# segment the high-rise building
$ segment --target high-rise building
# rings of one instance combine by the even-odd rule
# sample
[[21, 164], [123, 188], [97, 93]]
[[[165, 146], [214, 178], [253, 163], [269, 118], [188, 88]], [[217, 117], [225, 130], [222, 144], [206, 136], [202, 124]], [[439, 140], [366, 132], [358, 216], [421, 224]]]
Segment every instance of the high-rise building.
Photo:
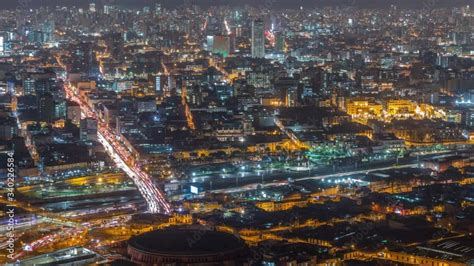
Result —
[[282, 32], [278, 32], [277, 34], [276, 32], [276, 39], [275, 50], [278, 52], [283, 52], [285, 49], [285, 37], [283, 33]]
[[80, 139], [83, 141], [97, 141], [97, 131], [98, 125], [97, 120], [96, 120], [92, 118], [86, 118], [80, 121]]
[[135, 103], [136, 105], [136, 109], [137, 113], [150, 112], [156, 112], [157, 108], [156, 101], [155, 97], [145, 97], [143, 98], [137, 99]]
[[297, 106], [298, 102], [298, 89], [296, 86], [292, 86], [285, 89], [285, 105], [288, 107], [293, 107]]
[[2, 81], [0, 81], [0, 95], [4, 95], [8, 93], [8, 87], [6, 82]]
[[44, 32], [44, 36], [45, 40], [43, 41], [49, 42], [54, 41], [55, 23], [55, 21], [53, 20], [47, 20], [42, 26], [42, 31]]
[[43, 44], [45, 41], [45, 33], [41, 31], [37, 30], [33, 31], [32, 31], [27, 34], [27, 38], [29, 43], [34, 44]]
[[81, 125], [80, 124], [81, 116], [81, 110], [79, 104], [78, 104], [74, 102], [67, 102], [67, 119], [77, 126]]
[[106, 15], [110, 14], [112, 7], [113, 6], [108, 5], [104, 5], [103, 10], [104, 14], [108, 14]]
[[96, 4], [94, 3], [90, 3], [89, 6], [89, 11], [92, 12], [96, 12]]
[[162, 82], [161, 75], [157, 75], [155, 78], [155, 91], [156, 95], [162, 95], [163, 92], [162, 87]]
[[67, 115], [67, 108], [66, 101], [64, 100], [56, 100], [54, 103], [54, 116], [55, 120], [64, 119], [66, 119]]
[[31, 79], [27, 79], [23, 81], [23, 94], [26, 95], [36, 95], [35, 82], [35, 80]]
[[258, 19], [253, 21], [252, 26], [252, 37], [251, 46], [252, 44], [251, 51], [252, 57], [257, 58], [264, 58], [265, 54], [265, 44], [264, 27], [264, 23], [262, 20]]
[[176, 87], [176, 80], [174, 76], [170, 75], [168, 75], [168, 85], [167, 90], [164, 91], [166, 97], [172, 95], [173, 91], [175, 91]]
[[5, 44], [4, 40], [4, 36], [0, 36], [0, 54], [3, 54], [5, 49], [4, 48]]
[[228, 36], [218, 35], [214, 35], [212, 36], [208, 36], [207, 39], [208, 50], [216, 54], [220, 54], [225, 57], [227, 57], [230, 53], [230, 37]]
[[162, 12], [162, 7], [160, 3], [156, 3], [155, 6], [155, 14], [156, 16], [160, 16]]
[[39, 96], [50, 92], [51, 83], [50, 82], [48, 79], [39, 79], [35, 81], [35, 94]]
[[14, 118], [10, 117], [6, 116], [8, 117], [0, 117], [0, 140], [10, 140], [18, 134], [18, 130], [16, 122]]
[[38, 98], [39, 120], [39, 121], [46, 122], [50, 123], [54, 121], [55, 113], [54, 101], [53, 96], [49, 93], [45, 93]]
[[235, 32], [236, 37], [240, 37], [238, 38], [242, 37], [242, 33], [243, 29], [241, 25], [238, 25], [237, 27], [236, 25]]

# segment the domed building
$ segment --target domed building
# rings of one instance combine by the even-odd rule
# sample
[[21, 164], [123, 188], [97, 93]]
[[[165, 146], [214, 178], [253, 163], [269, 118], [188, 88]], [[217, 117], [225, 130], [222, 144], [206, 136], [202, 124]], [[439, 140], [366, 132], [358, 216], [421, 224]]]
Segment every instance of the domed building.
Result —
[[133, 237], [128, 242], [127, 251], [133, 262], [145, 265], [163, 265], [167, 264], [188, 265], [194, 265], [198, 264], [202, 266], [209, 265], [242, 265], [244, 261], [248, 258], [248, 250], [243, 240], [231, 234], [216, 231], [193, 229], [166, 229], [162, 230], [157, 230]]

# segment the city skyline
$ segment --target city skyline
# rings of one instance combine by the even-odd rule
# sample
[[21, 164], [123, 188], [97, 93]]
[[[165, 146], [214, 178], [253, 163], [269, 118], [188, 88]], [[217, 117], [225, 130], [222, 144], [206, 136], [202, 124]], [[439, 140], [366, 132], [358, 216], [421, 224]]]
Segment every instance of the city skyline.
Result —
[[473, 266], [474, 255], [474, 8], [465, 2], [421, 1], [409, 5], [407, 1], [341, 1], [251, 1], [247, 2], [190, 1], [98, 1], [44, 2], [18, 1], [18, 7], [0, 9], [0, 233], [0, 265], [196, 265], [273, 266], [277, 265], [334, 266], [384, 265]]
[[472, 4], [471, 0], [438, 0], [434, 1], [426, 0], [417, 0], [413, 1], [407, 0], [387, 0], [383, 1], [367, 0], [297, 0], [293, 1], [285, 0], [262, 0], [252, 1], [246, 0], [242, 1], [224, 0], [184, 0], [180, 1], [164, 0], [99, 0], [95, 1], [73, 0], [59, 1], [61, 0], [38, 0], [32, 1], [28, 0], [20, 1], [16, 1], [0, 0], [0, 8], [10, 9], [21, 8], [27, 5], [33, 8], [44, 6], [73, 6], [86, 7], [90, 3], [94, 3], [101, 6], [105, 4], [118, 5], [122, 5], [131, 8], [141, 8], [148, 5], [159, 3], [168, 8], [178, 7], [184, 5], [196, 5], [206, 7], [224, 5], [236, 6], [236, 7], [245, 5], [266, 7], [267, 8], [282, 8], [297, 9], [302, 6], [308, 8], [330, 6], [353, 6], [363, 8], [378, 8], [387, 7], [391, 5], [396, 5], [402, 8], [411, 8], [422, 9], [428, 6], [433, 7], [452, 7]]

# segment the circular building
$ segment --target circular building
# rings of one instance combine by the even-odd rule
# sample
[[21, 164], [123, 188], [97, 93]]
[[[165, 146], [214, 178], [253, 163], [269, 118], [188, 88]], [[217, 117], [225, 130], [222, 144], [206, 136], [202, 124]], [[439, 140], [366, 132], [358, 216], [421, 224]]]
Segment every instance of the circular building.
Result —
[[128, 242], [128, 246], [127, 251], [133, 262], [139, 263], [143, 265], [159, 265], [172, 263], [183, 264], [216, 265], [233, 265], [242, 261], [246, 254], [247, 249], [245, 243], [239, 238], [231, 234], [216, 231], [193, 229], [166, 229], [162, 230], [157, 230], [133, 237]]

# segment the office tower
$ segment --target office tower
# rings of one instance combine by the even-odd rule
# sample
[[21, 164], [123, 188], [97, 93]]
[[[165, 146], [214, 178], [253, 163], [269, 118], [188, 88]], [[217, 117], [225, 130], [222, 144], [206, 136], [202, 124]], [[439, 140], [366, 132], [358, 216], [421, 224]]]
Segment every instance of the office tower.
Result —
[[227, 57], [230, 53], [230, 37], [228, 36], [219, 35], [216, 35], [212, 36], [208, 36], [207, 39], [208, 50], [216, 54], [220, 54], [225, 57]]
[[235, 36], [240, 38], [241, 36], [242, 38], [242, 33], [243, 29], [241, 25], [237, 25], [239, 26], [236, 26], [235, 31]]
[[288, 107], [293, 107], [297, 106], [298, 102], [298, 88], [295, 86], [291, 86], [286, 88], [285, 89], [285, 105]]
[[23, 94], [26, 95], [36, 95], [35, 82], [35, 80], [31, 79], [27, 79], [23, 81]]
[[285, 49], [285, 37], [283, 33], [281, 32], [277, 32], [276, 35], [276, 39], [275, 50], [278, 52], [283, 52]]
[[162, 82], [161, 75], [157, 75], [155, 78], [155, 91], [156, 95], [162, 95], [163, 92], [162, 87]]
[[258, 19], [253, 21], [252, 26], [252, 43], [251, 51], [252, 57], [257, 58], [264, 58], [265, 54], [265, 44], [264, 27], [264, 23], [262, 20]]
[[64, 100], [59, 99], [54, 101], [54, 116], [55, 120], [66, 119], [67, 117], [67, 108], [66, 101]]
[[83, 141], [97, 141], [97, 133], [98, 125], [97, 120], [96, 120], [92, 118], [86, 118], [80, 121], [80, 139]]
[[162, 7], [160, 3], [156, 3], [155, 6], [155, 14], [156, 16], [160, 16], [162, 12]]
[[50, 123], [54, 121], [55, 109], [53, 96], [49, 93], [47, 93], [42, 95], [38, 98], [39, 120], [39, 121], [43, 122], [47, 122]]
[[42, 27], [43, 27], [44, 37], [46, 42], [54, 41], [54, 38], [55, 24], [54, 20], [49, 20], [45, 22]]
[[48, 79], [38, 79], [40, 80], [36, 80], [34, 85], [35, 87], [35, 94], [39, 96], [46, 94], [46, 93], [50, 92], [50, 89], [51, 85]]
[[89, 6], [89, 11], [92, 12], [96, 12], [96, 4], [94, 3], [90, 3]]
[[71, 102], [67, 102], [67, 119], [77, 126], [81, 125], [80, 124], [81, 116], [81, 110], [79, 104], [69, 101]]
[[5, 95], [9, 92], [8, 91], [7, 83], [3, 81], [0, 81], [0, 96]]
[[104, 8], [103, 12], [104, 10], [104, 14], [108, 14], [106, 15], [110, 14], [112, 7], [113, 6], [108, 5], [104, 5], [103, 10]]

